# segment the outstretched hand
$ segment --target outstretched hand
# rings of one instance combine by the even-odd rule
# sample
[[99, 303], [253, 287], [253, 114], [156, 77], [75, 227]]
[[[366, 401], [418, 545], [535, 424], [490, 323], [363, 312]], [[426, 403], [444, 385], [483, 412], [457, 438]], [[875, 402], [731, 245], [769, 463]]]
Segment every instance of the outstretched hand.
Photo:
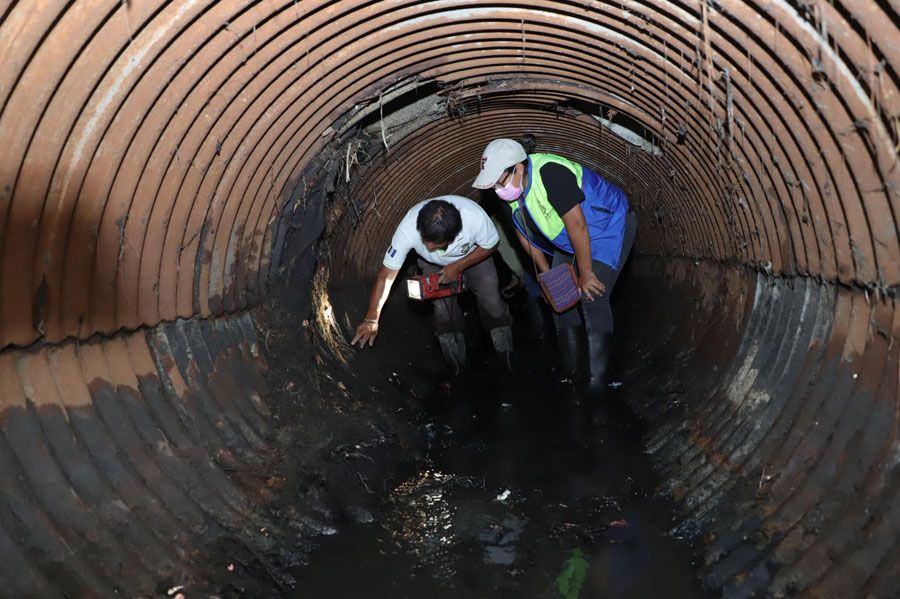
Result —
[[357, 327], [355, 336], [351, 342], [351, 346], [355, 346], [359, 342], [359, 348], [364, 348], [368, 342], [369, 347], [373, 346], [378, 333], [378, 324], [367, 320], [364, 321]]

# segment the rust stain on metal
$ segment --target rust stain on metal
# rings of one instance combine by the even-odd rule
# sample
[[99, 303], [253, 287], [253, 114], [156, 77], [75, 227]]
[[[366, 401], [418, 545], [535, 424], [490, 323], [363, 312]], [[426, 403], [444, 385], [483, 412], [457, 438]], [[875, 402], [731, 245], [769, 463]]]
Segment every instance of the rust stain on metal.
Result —
[[[322, 149], [322, 133], [341, 131], [340, 120], [397, 80], [438, 80], [453, 93], [453, 117], [391, 144], [389, 154], [398, 158], [432, 155], [430, 129], [462, 128], [453, 136], [457, 150], [431, 163], [448, 173], [444, 188], [463, 189], [484, 139], [508, 131], [510, 122], [525, 122], [547, 132], [547, 145], [597, 137], [594, 156], [628, 184], [658, 251], [771, 266], [774, 272], [820, 276], [837, 282], [890, 291], [900, 282], [896, 209], [898, 145], [897, 21], [885, 6], [840, 4], [766, 5], [729, 1], [697, 7], [653, 0], [624, 10], [613, 4], [595, 3], [589, 18], [572, 5], [544, 0], [520, 9], [441, 1], [425, 16], [416, 3], [332, 3], [326, 11], [314, 1], [299, 15], [287, 1], [242, 8], [238, 2], [220, 2], [205, 12], [202, 3], [182, 1], [159, 7], [153, 1], [127, 10], [94, 0], [62, 13], [49, 5], [14, 5], [0, 23], [0, 30], [18, 45], [6, 49], [9, 81], [0, 97], [0, 129], [11, 142], [0, 154], [0, 179], [10, 187], [9, 205], [0, 215], [0, 270], [34, 269], [29, 284], [4, 275], [0, 284], [1, 344], [27, 345], [42, 336], [50, 341], [153, 324], [180, 316], [219, 314], [246, 300], [248, 288], [272, 247], [253, 248], [276, 225], [269, 207], [285, 194], [293, 176]], [[612, 134], [600, 135], [593, 119], [572, 109], [571, 101], [587, 101], [630, 117], [666, 151], [662, 158], [625, 159], [626, 147]], [[542, 124], [539, 112], [569, 104], [559, 119]], [[695, 31], [701, 41], [697, 46], [672, 31]], [[513, 75], [504, 65], [509, 53], [519, 56]], [[349, 46], [334, 33], [353, 31]], [[677, 146], [681, 128], [691, 133]], [[566, 127], [572, 134], [551, 137]], [[645, 24], [636, 35], [635, 18]]]

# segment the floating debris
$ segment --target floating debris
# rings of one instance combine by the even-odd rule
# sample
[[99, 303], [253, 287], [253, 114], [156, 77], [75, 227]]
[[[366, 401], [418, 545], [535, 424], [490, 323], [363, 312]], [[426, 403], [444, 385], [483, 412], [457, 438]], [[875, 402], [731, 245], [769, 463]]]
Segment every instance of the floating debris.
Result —
[[566, 599], [577, 599], [585, 582], [587, 571], [590, 565], [586, 558], [581, 548], [573, 548], [570, 556], [563, 566], [563, 570], [557, 578], [557, 587], [561, 595]]

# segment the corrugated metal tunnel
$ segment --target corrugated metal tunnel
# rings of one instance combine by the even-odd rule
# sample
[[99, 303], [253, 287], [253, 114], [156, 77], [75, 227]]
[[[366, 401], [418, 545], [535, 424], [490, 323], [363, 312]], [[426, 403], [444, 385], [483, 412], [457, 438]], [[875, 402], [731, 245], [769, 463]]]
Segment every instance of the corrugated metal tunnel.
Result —
[[153, 595], [163, 581], [203, 579], [209, 545], [232, 542], [276, 578], [300, 524], [275, 518], [262, 507], [273, 491], [233, 471], [268, 463], [280, 423], [273, 416], [264, 304], [281, 293], [310, 325], [326, 353], [354, 368], [345, 340], [360, 285], [373, 273], [399, 216], [420, 199], [447, 192], [469, 195], [481, 150], [491, 138], [536, 133], [540, 147], [578, 159], [622, 187], [638, 211], [640, 231], [622, 312], [629, 335], [630, 368], [644, 389], [635, 408], [655, 426], [648, 448], [686, 514], [680, 530], [703, 541], [706, 585], [732, 596], [897, 597], [900, 590], [900, 358], [897, 292], [900, 281], [900, 5], [894, 0], [565, 2], [233, 0], [7, 0], [0, 2], [0, 396], [0, 579], [7, 596]]

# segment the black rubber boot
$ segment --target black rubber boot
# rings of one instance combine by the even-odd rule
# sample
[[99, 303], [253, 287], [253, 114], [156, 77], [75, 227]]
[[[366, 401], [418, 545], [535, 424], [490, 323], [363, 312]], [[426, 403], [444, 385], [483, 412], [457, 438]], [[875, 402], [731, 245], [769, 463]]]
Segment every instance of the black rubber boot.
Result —
[[611, 334], [607, 333], [597, 333], [588, 335], [588, 357], [590, 374], [589, 383], [589, 390], [592, 392], [604, 391], [607, 387]]
[[534, 297], [528, 296], [525, 301], [526, 316], [527, 324], [527, 334], [530, 339], [536, 340], [543, 339], [545, 335], [545, 322], [541, 300]]
[[512, 370], [512, 361], [513, 345], [512, 330], [510, 326], [501, 326], [490, 329], [490, 334], [494, 348], [504, 365], [508, 370]]
[[557, 330], [557, 337], [561, 360], [562, 371], [561, 373], [563, 377], [576, 383], [581, 377], [581, 357], [583, 354], [583, 343], [584, 333], [582, 327], [573, 327], [571, 328]]
[[452, 372], [457, 375], [461, 373], [466, 363], [466, 348], [465, 337], [462, 332], [450, 332], [436, 335], [443, 354]]

